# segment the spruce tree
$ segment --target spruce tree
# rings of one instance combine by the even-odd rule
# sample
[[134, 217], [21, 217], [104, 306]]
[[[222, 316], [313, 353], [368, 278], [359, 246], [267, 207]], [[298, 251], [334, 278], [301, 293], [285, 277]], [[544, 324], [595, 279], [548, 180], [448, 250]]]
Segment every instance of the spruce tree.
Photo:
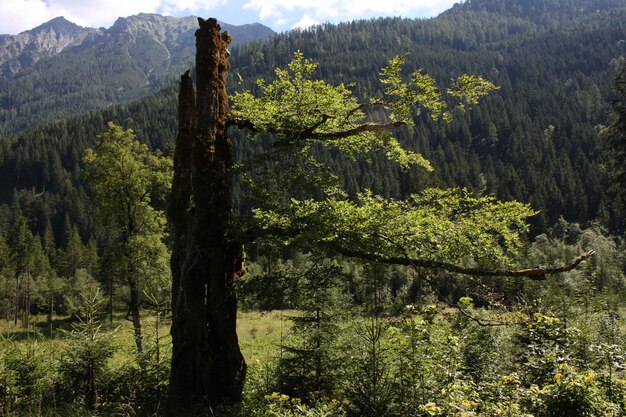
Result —
[[293, 322], [292, 330], [286, 340], [278, 366], [278, 391], [300, 399], [311, 401], [327, 398], [333, 398], [336, 388], [335, 384], [338, 379], [338, 371], [343, 360], [338, 341], [341, 321], [347, 317], [347, 302], [342, 290], [343, 273], [339, 266], [314, 257], [308, 257], [308, 262], [304, 262], [299, 266], [300, 271], [291, 271], [299, 275], [298, 283], [299, 289], [296, 313], [288, 318]]
[[615, 119], [605, 132], [609, 142], [610, 160], [612, 163], [612, 181], [618, 188], [623, 201], [626, 203], [626, 106], [626, 63], [622, 69], [615, 82], [615, 96], [612, 101], [613, 105], [613, 111]]

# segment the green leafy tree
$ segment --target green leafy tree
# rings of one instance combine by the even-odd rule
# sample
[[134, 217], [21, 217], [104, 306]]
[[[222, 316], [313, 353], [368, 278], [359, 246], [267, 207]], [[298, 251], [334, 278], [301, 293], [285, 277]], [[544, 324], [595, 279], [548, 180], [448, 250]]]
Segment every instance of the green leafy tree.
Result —
[[[86, 269], [81, 268], [76, 270], [75, 274], [67, 280], [65, 287], [65, 293], [63, 301], [66, 311], [74, 315], [80, 314], [84, 303], [84, 294], [95, 294], [96, 292], [100, 292], [100, 285], [98, 282]], [[102, 296], [99, 293], [99, 298]]]
[[[117, 274], [124, 278], [129, 288], [128, 309], [132, 319], [135, 333], [135, 340], [138, 352], [143, 352], [140, 314], [142, 286], [147, 279], [154, 274], [161, 275], [169, 275], [164, 263], [160, 261], [166, 252], [163, 241], [165, 234], [165, 214], [152, 206], [155, 202], [162, 201], [170, 185], [172, 162], [170, 158], [151, 153], [146, 145], [139, 142], [132, 131], [110, 123], [106, 131], [100, 135], [95, 147], [86, 151], [83, 160], [85, 164], [85, 176], [91, 188], [96, 215], [100, 222], [108, 230], [110, 238], [109, 242], [116, 252], [114, 269]], [[68, 250], [72, 245], [68, 244]]]
[[[233, 108], [229, 111], [226, 90], [230, 36], [222, 33], [216, 19], [199, 19], [200, 29], [196, 33], [196, 89], [188, 72], [182, 76], [179, 98], [179, 131], [176, 145], [174, 178], [169, 210], [173, 225], [173, 321], [172, 325], [173, 355], [170, 381], [168, 411], [170, 415], [194, 415], [210, 404], [240, 400], [246, 369], [236, 334], [236, 299], [233, 282], [244, 273], [243, 243], [273, 238], [293, 247], [315, 246], [331, 256], [343, 255], [372, 261], [417, 267], [436, 268], [474, 275], [505, 275], [543, 279], [545, 275], [575, 266], [592, 254], [586, 254], [564, 267], [513, 270], [512, 256], [517, 255], [522, 245], [521, 234], [527, 230], [526, 218], [534, 213], [527, 205], [515, 202], [499, 202], [490, 197], [475, 197], [463, 190], [428, 189], [403, 201], [383, 198], [365, 190], [354, 196], [342, 191], [338, 176], [316, 156], [315, 148], [323, 147], [350, 157], [371, 160], [373, 154], [381, 154], [405, 170], [415, 167], [431, 170], [431, 164], [421, 155], [406, 149], [390, 131], [413, 124], [414, 109], [427, 110], [434, 122], [451, 118], [448, 104], [433, 78], [417, 70], [406, 79], [403, 75], [403, 57], [392, 58], [380, 74], [385, 96], [361, 103], [346, 84], [332, 85], [314, 78], [316, 65], [297, 52], [287, 68], [277, 70], [274, 82], [258, 82], [256, 95], [246, 92], [232, 96]], [[244, 128], [269, 151], [247, 162], [243, 170], [244, 180], [251, 185], [252, 216], [234, 216], [232, 204], [234, 174], [233, 145], [226, 131], [229, 126]], [[447, 97], [462, 107], [475, 102], [496, 86], [478, 77], [464, 76], [452, 82]], [[477, 267], [463, 266], [473, 262]]]

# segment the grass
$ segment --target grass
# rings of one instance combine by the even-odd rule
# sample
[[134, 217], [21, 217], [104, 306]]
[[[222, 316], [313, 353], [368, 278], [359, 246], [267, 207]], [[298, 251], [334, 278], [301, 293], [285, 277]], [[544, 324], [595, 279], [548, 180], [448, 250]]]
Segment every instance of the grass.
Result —
[[[530, 330], [524, 326], [498, 327], [481, 327], [463, 316], [443, 308], [436, 308], [437, 316], [431, 321], [417, 315], [408, 320], [398, 317], [384, 323], [394, 325], [383, 337], [377, 350], [386, 364], [389, 378], [400, 387], [406, 379], [424, 392], [421, 397], [408, 400], [411, 406], [429, 404], [434, 399], [453, 408], [457, 406], [456, 390], [448, 392], [450, 376], [468, 372], [465, 379], [479, 371], [486, 383], [475, 389], [486, 390], [485, 405], [500, 407], [512, 400], [518, 407], [522, 398], [527, 407], [537, 407], [544, 392], [528, 390], [520, 382], [511, 389], [511, 397], [500, 403], [500, 398], [491, 403], [493, 383], [511, 375], [520, 375], [532, 365], [547, 363], [546, 358], [568, 355], [586, 361], [578, 370], [573, 367], [571, 374], [578, 379], [591, 375], [607, 376], [607, 365], [597, 360], [610, 358], [608, 353], [601, 357], [588, 348], [596, 345], [610, 347], [621, 354], [623, 350], [600, 334], [612, 329], [598, 329], [607, 315], [601, 312], [570, 316], [568, 327], [579, 326], [575, 332], [565, 332], [557, 320], [538, 321]], [[13, 378], [16, 391], [11, 395], [23, 402], [7, 406], [29, 412], [37, 409], [37, 399], [26, 390], [34, 390], [42, 395], [48, 406], [54, 398], [47, 397], [47, 375], [37, 376], [37, 366], [29, 367], [37, 362], [52, 370], [50, 382], [55, 382], [54, 365], [62, 355], [71, 354], [65, 330], [72, 328], [73, 322], [65, 317], [55, 318], [52, 333], [45, 317], [34, 317], [28, 330], [7, 321], [0, 321], [0, 408], [2, 414], [2, 379]], [[260, 416], [268, 406], [266, 395], [276, 389], [277, 365], [291, 328], [290, 317], [299, 313], [293, 311], [239, 312], [238, 332], [241, 349], [249, 365], [240, 416]], [[147, 381], [145, 393], [157, 392], [153, 397], [145, 397], [139, 404], [159, 404], [167, 378], [170, 350], [169, 321], [163, 321], [158, 329], [162, 366], [152, 367], [159, 372], [144, 375], [139, 373], [131, 323], [120, 312], [111, 326], [106, 319], [101, 328], [102, 336], [111, 339], [115, 348], [115, 356], [107, 363], [113, 377], [108, 383], [109, 403], [101, 408], [113, 416], [122, 407], [133, 403], [126, 393], [133, 392], [136, 381]], [[348, 386], [356, 379], [349, 375], [366, 375], [361, 366], [366, 365], [372, 332], [367, 331], [367, 320], [347, 320], [340, 323], [338, 344], [344, 353], [346, 372], [336, 374], [339, 382]], [[147, 351], [155, 351], [157, 330], [155, 317], [146, 310], [143, 321], [144, 340]], [[55, 402], [53, 414], [11, 414], [16, 415], [54, 415], [68, 417], [86, 415], [78, 403], [59, 403], [59, 407], [76, 407], [77, 412], [64, 408], [57, 413]], [[528, 363], [521, 363], [518, 357], [520, 348], [526, 349], [531, 342], [548, 352], [531, 355]], [[588, 389], [581, 385], [582, 394], [593, 391], [603, 395], [604, 380], [598, 377]], [[612, 386], [623, 384], [623, 372], [611, 364]], [[545, 390], [555, 390], [554, 377], [550, 374], [542, 381]], [[23, 383], [2, 369], [17, 370], [28, 377]], [[624, 321], [618, 318], [612, 325], [621, 341]], [[499, 320], [503, 315], [497, 312], [477, 310], [481, 315]], [[337, 387], [337, 398], [346, 398], [346, 392]], [[616, 404], [611, 396], [605, 398], [607, 406]], [[547, 366], [547, 372], [558, 372], [560, 368]], [[473, 389], [462, 394], [474, 398]], [[31, 375], [38, 386], [27, 383]], [[520, 334], [531, 341], [518, 340]], [[586, 352], [590, 359], [577, 356]], [[248, 412], [255, 407], [258, 413]]]
[[[290, 322], [285, 318], [286, 312], [280, 311], [271, 312], [239, 312], [237, 329], [241, 350], [246, 360], [251, 366], [279, 356], [282, 339], [290, 327]], [[16, 342], [25, 341], [36, 341], [44, 348], [49, 348], [53, 351], [62, 346], [69, 330], [71, 331], [74, 321], [68, 317], [54, 317], [51, 326], [46, 316], [31, 316], [29, 328], [23, 328], [19, 322], [16, 327], [12, 320], [0, 319], [0, 343], [10, 341]], [[100, 331], [104, 337], [114, 337], [114, 344], [117, 349], [113, 361], [113, 365], [131, 360], [135, 352], [134, 334], [131, 322], [125, 319], [123, 313], [119, 313], [114, 316], [113, 324], [109, 322], [108, 317], [101, 319], [102, 326]], [[143, 336], [146, 350], [150, 350], [156, 348], [156, 337], [155, 316], [145, 311], [142, 323]], [[171, 324], [170, 320], [161, 320], [158, 331], [160, 348], [163, 355], [169, 357], [171, 342], [169, 330]]]
[[281, 311], [273, 311], [271, 312], [244, 312], [239, 314], [237, 330], [241, 349], [244, 356], [249, 364], [253, 364], [263, 362], [270, 358], [276, 358], [280, 355], [281, 343], [292, 323], [285, 318], [285, 312]]
[[[68, 317], [56, 317], [49, 324], [46, 316], [32, 316], [28, 328], [22, 327], [20, 322], [16, 327], [12, 320], [0, 320], [0, 417], [6, 407], [20, 407], [26, 414], [21, 413], [11, 415], [40, 415], [61, 415], [65, 417], [96, 415], [87, 413], [80, 403], [63, 405], [63, 409], [44, 410], [44, 414], [37, 414], [37, 399], [21, 391], [13, 393], [3, 392], [3, 373], [6, 366], [14, 366], [13, 360], [29, 362], [36, 358], [36, 363], [44, 367], [52, 375], [56, 375], [54, 368], [65, 355], [71, 355], [70, 332], [79, 321]], [[281, 341], [290, 328], [290, 321], [286, 318], [287, 312], [240, 312], [238, 319], [238, 333], [241, 349], [248, 366], [245, 391], [248, 396], [260, 391], [268, 390], [275, 373], [275, 365], [280, 357]], [[136, 353], [132, 323], [125, 319], [125, 313], [119, 313], [114, 316], [113, 324], [109, 322], [108, 316], [101, 316], [100, 337], [111, 341], [114, 352], [107, 364], [109, 375], [123, 375], [133, 368], [138, 369], [138, 359]], [[156, 317], [146, 310], [142, 319], [145, 352], [154, 355], [157, 341]], [[171, 354], [170, 320], [161, 320], [158, 330], [160, 354], [160, 363], [169, 365]], [[20, 404], [7, 405], [3, 400], [11, 397], [20, 399]], [[150, 361], [156, 359], [152, 355]], [[77, 408], [75, 413], [71, 407]]]

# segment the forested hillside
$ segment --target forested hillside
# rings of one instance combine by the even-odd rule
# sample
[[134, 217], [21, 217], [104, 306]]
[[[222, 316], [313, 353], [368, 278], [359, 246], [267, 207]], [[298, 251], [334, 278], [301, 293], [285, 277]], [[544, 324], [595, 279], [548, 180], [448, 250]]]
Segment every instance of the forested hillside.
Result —
[[[425, 116], [417, 119], [414, 127], [399, 131], [399, 137], [408, 147], [424, 154], [435, 166], [435, 173], [403, 172], [375, 157], [371, 164], [327, 157], [341, 173], [348, 190], [353, 193], [364, 187], [387, 196], [403, 196], [429, 185], [465, 186], [476, 192], [528, 202], [541, 213], [533, 218], [533, 234], [542, 232], [563, 216], [567, 221], [584, 223], [597, 220], [618, 234], [623, 230], [623, 209], [607, 188], [604, 143], [598, 132], [608, 121], [608, 101], [616, 74], [624, 62], [626, 31], [622, 23], [626, 18], [626, 8], [599, 9], [548, 24], [534, 22], [535, 15], [503, 13], [473, 1], [430, 20], [384, 19], [323, 26], [279, 35], [269, 41], [233, 46], [230, 91], [254, 88], [255, 78], [271, 78], [274, 67], [286, 64], [296, 49], [320, 63], [318, 75], [332, 83], [355, 83], [363, 96], [379, 91], [378, 71], [392, 55], [407, 54], [407, 68], [423, 68], [445, 86], [450, 77], [466, 72], [483, 75], [501, 87], [477, 108], [455, 112], [451, 124], [435, 123]], [[0, 194], [6, 208], [17, 198], [25, 211], [32, 215], [32, 228], [41, 234], [48, 222], [59, 239], [66, 214], [86, 240], [93, 232], [89, 208], [80, 177], [80, 156], [110, 120], [135, 129], [140, 139], [159, 149], [170, 150], [176, 126], [175, 86], [128, 105], [111, 107], [76, 119], [66, 120], [1, 140], [0, 168], [3, 178]], [[251, 151], [243, 146], [237, 158], [249, 157]], [[552, 3], [554, 16], [558, 15], [560, 4]]]
[[562, 25], [571, 25], [586, 16], [625, 6], [621, 0], [591, 0], [582, 2], [578, 0], [547, 0], [542, 2], [534, 1], [517, 1], [504, 2], [497, 0], [469, 0], [456, 4], [443, 14], [450, 15], [472, 11], [477, 12], [484, 11], [500, 15], [505, 15], [529, 20], [540, 29], [546, 29], [555, 28]]
[[[624, 8], [607, 12], [595, 12], [555, 29], [546, 30], [527, 19], [479, 10], [448, 13], [432, 21], [414, 22], [399, 19], [323, 28], [277, 39], [263, 48], [260, 54], [269, 67], [282, 63], [280, 52], [301, 48], [306, 55], [320, 60], [321, 76], [332, 80], [357, 83], [371, 89], [380, 88], [376, 83], [377, 70], [389, 56], [408, 52], [409, 67], [422, 68], [439, 79], [467, 72], [481, 74], [502, 87], [500, 91], [489, 98], [478, 108], [455, 116], [454, 122], [446, 126], [434, 126], [425, 118], [416, 124], [416, 130], [401, 135], [434, 163], [437, 171], [434, 177], [421, 181], [441, 181], [448, 185], [458, 185], [495, 194], [502, 198], [529, 201], [542, 212], [533, 223], [541, 229], [563, 216], [570, 221], [587, 221], [601, 216], [606, 224], [617, 218], [611, 197], [606, 192], [602, 158], [603, 144], [598, 135], [598, 127], [606, 122], [607, 102], [612, 84], [624, 61], [626, 33], [621, 23], [626, 16]], [[371, 167], [361, 166], [354, 175], [381, 193], [406, 194], [413, 181], [387, 182], [400, 174], [396, 172], [370, 176]], [[254, 78], [259, 66], [252, 51], [246, 51], [239, 62], [243, 79]], [[346, 49], [341, 56], [352, 57], [339, 60], [333, 58]], [[615, 229], [622, 225], [611, 224]]]

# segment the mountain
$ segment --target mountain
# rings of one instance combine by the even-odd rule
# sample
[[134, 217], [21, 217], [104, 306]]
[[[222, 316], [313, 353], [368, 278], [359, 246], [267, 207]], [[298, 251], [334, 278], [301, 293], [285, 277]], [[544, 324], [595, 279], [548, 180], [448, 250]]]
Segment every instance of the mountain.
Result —
[[[74, 116], [115, 104], [140, 98], [173, 82], [184, 68], [190, 68], [195, 50], [194, 35], [198, 21], [193, 17], [178, 18], [161, 16], [156, 14], [140, 14], [126, 18], [120, 18], [108, 29], [83, 29], [59, 17], [35, 29], [13, 36], [6, 36], [1, 40], [0, 55], [7, 56], [4, 65], [9, 69], [0, 79], [0, 136], [4, 136], [62, 118]], [[274, 34], [272, 30], [259, 24], [237, 26], [222, 24], [223, 29], [231, 32], [236, 44], [270, 37]]]
[[[231, 91], [256, 88], [255, 78], [272, 79], [276, 66], [284, 66], [298, 49], [320, 64], [316, 75], [332, 83], [356, 84], [355, 90], [365, 99], [380, 92], [379, 71], [393, 55], [407, 54], [407, 69], [422, 68], [437, 79], [444, 89], [451, 78], [464, 73], [480, 74], [502, 87], [475, 108], [454, 111], [450, 124], [432, 122], [427, 115], [415, 115], [415, 126], [396, 132], [400, 140], [410, 148], [424, 154], [436, 168], [433, 174], [417, 171], [404, 173], [374, 154], [371, 163], [347, 160], [328, 152], [322, 156], [336, 168], [350, 194], [364, 187], [383, 195], [400, 198], [429, 186], [461, 186], [477, 193], [493, 194], [504, 200], [515, 199], [530, 203], [540, 213], [531, 219], [534, 234], [544, 232], [562, 217], [567, 221], [585, 223], [597, 221], [615, 233], [623, 233], [626, 210], [607, 188], [608, 178], [600, 129], [610, 121], [607, 104], [616, 75], [626, 63], [626, 6], [591, 11], [582, 7], [589, 2], [571, 0], [570, 12], [559, 18], [558, 1], [545, 2], [550, 6], [535, 14], [540, 1], [498, 0], [474, 1], [461, 4], [434, 19], [419, 20], [387, 18], [328, 25], [276, 35], [267, 40], [235, 45], [231, 50]], [[152, 147], [170, 152], [177, 125], [176, 83], [137, 100], [24, 131], [0, 141], [0, 214], [9, 211], [10, 201], [17, 201], [31, 220], [32, 228], [41, 233], [49, 221], [58, 237], [66, 223], [65, 214], [86, 238], [93, 233], [88, 199], [80, 176], [82, 155], [110, 120], [135, 130], [140, 138]], [[233, 132], [238, 161], [250, 156], [254, 151], [243, 135]], [[536, 8], [515, 9], [519, 3]], [[499, 6], [492, 11], [479, 4]], [[42, 112], [55, 110], [43, 105]]]
[[33, 29], [21, 33], [15, 36], [5, 35], [0, 36], [0, 78], [10, 78], [42, 59], [56, 55], [69, 46], [79, 44], [89, 35], [100, 33], [101, 29], [84, 28], [70, 22], [63, 17], [58, 17]]

